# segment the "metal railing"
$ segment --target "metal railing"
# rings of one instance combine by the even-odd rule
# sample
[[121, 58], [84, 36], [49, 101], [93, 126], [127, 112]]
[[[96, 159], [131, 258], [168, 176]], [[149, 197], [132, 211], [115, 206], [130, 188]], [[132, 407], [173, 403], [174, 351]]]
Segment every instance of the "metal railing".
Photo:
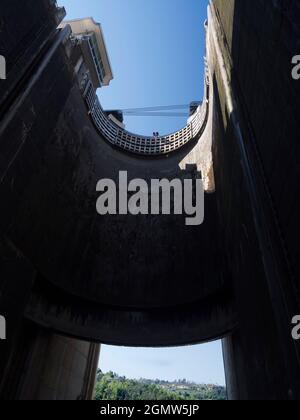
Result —
[[122, 149], [129, 152], [141, 155], [148, 155], [155, 156], [168, 154], [179, 149], [191, 141], [198, 138], [202, 133], [205, 127], [207, 120], [209, 108], [208, 101], [209, 80], [207, 68], [205, 74], [205, 96], [203, 102], [198, 108], [194, 115], [190, 118], [188, 124], [182, 129], [170, 135], [155, 137], [140, 136], [129, 132], [117, 126], [105, 113], [99, 101], [92, 83], [87, 75], [82, 87], [83, 95], [89, 110], [89, 114], [100, 133], [109, 143]]

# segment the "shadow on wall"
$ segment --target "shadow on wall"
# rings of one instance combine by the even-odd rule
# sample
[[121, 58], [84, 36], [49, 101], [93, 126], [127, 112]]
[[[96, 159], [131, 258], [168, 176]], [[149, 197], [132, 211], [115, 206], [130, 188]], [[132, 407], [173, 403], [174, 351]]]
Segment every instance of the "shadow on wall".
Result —
[[219, 73], [214, 79], [216, 102], [214, 121], [214, 162], [218, 205], [222, 210], [221, 218], [224, 226], [230, 226], [230, 230], [225, 228], [225, 246], [228, 250], [229, 265], [234, 283], [240, 327], [239, 332], [224, 342], [228, 387], [231, 398], [299, 399], [300, 349], [291, 338], [291, 320], [299, 307], [300, 275], [298, 238], [300, 201], [295, 199], [295, 183], [299, 176], [298, 158], [300, 146], [298, 141], [299, 123], [296, 118], [300, 103], [300, 98], [295, 95], [295, 82], [291, 76], [291, 61], [297, 48], [300, 31], [299, 27], [300, 7], [299, 2], [272, 2], [233, 0], [213, 0], [218, 19], [225, 37], [225, 46], [221, 41], [223, 55], [234, 97], [234, 110], [228, 108], [224, 114], [224, 104], [227, 98], [226, 84]]

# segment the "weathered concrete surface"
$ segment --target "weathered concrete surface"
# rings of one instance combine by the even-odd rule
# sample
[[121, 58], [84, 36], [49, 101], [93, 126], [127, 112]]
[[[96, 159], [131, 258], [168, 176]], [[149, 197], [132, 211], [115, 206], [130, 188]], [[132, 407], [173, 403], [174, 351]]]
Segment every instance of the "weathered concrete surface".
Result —
[[[72, 317], [66, 318], [70, 305], [67, 299], [64, 307], [52, 300], [51, 306], [39, 304], [36, 294], [32, 296], [33, 307], [28, 308], [27, 315], [36, 321], [77, 336], [113, 343], [139, 345], [172, 345], [198, 342], [222, 336], [236, 325], [232, 300], [226, 292], [222, 298], [222, 292], [231, 288], [218, 231], [216, 202], [213, 195], [207, 195], [205, 223], [199, 227], [185, 227], [185, 216], [119, 216], [101, 217], [96, 214], [96, 183], [101, 178], [117, 179], [120, 170], [128, 171], [129, 178], [194, 178], [200, 175], [200, 169], [205, 167], [204, 149], [207, 153], [207, 161], [211, 163], [210, 151], [208, 141], [211, 137], [211, 124], [207, 125], [207, 132], [199, 142], [165, 159], [142, 159], [124, 154], [110, 147], [97, 133], [89, 118], [70, 64], [61, 45], [45, 56], [41, 65], [36, 68], [35, 79], [29, 92], [25, 92], [15, 112], [10, 113], [1, 126], [1, 154], [5, 157], [2, 172], [1, 192], [6, 198], [2, 211], [0, 229], [22, 250], [39, 272], [39, 278], [83, 301], [72, 306]], [[94, 309], [87, 314], [82, 308], [93, 303], [99, 305], [99, 315]], [[53, 310], [58, 316], [53, 320]], [[181, 315], [182, 326], [178, 332]]]
[[51, 334], [46, 330], [40, 329], [32, 341], [27, 362], [28, 369], [23, 374], [18, 395], [18, 400], [92, 400], [94, 392], [95, 382], [99, 359], [100, 345], [92, 344], [61, 336]]
[[205, 342], [222, 337], [231, 332], [236, 325], [233, 297], [229, 291], [223, 290], [209, 298], [196, 301], [190, 304], [164, 308], [131, 308], [103, 305], [71, 296], [48, 284], [44, 281], [40, 281], [34, 288], [25, 312], [27, 318], [49, 328], [89, 340], [95, 340], [105, 344], [142, 347], [178, 346]]
[[[76, 85], [71, 89], [71, 79], [61, 54], [57, 54], [47, 68], [33, 92], [19, 111], [23, 116], [26, 111], [26, 129], [22, 120], [18, 126], [14, 118], [3, 133], [3, 150], [11, 151], [13, 141], [18, 142], [15, 148], [20, 148], [3, 181], [2, 188], [7, 199], [3, 211], [7, 210], [7, 218], [2, 218], [4, 232], [9, 227], [11, 237], [37, 266], [42, 275], [55, 284], [76, 295], [99, 302], [118, 306], [149, 307], [169, 306], [188, 303], [209, 295], [224, 285], [224, 277], [218, 268], [221, 245], [217, 237], [216, 208], [213, 196], [207, 196], [205, 223], [199, 227], [185, 227], [185, 216], [97, 216], [95, 208], [97, 199], [96, 184], [99, 179], [108, 178], [118, 181], [119, 171], [128, 171], [129, 180], [135, 178], [192, 178], [198, 176], [197, 160], [188, 159], [188, 150], [165, 159], [151, 160], [134, 158], [111, 148], [98, 135], [88, 118], [85, 106]], [[52, 75], [60, 67], [60, 81], [51, 81]], [[47, 103], [42, 99], [47, 94]], [[197, 159], [198, 154], [194, 152], [193, 157]], [[42, 133], [52, 133], [46, 136]]]
[[0, 314], [5, 317], [6, 321], [7, 339], [4, 341], [0, 340], [0, 399], [2, 399], [4, 389], [8, 393], [15, 391], [15, 385], [14, 381], [20, 373], [19, 371], [14, 377], [14, 354], [18, 346], [18, 342], [23, 323], [25, 308], [33, 285], [36, 278], [36, 271], [32, 265], [16, 247], [6, 238], [0, 238]]
[[99, 360], [100, 345], [81, 341], [57, 335], [47, 329], [39, 328], [34, 324], [23, 320], [17, 330], [17, 334], [9, 359], [6, 363], [6, 370], [1, 371], [1, 377], [0, 400], [89, 400], [93, 398], [96, 374]]
[[[209, 59], [211, 73], [210, 120], [203, 140], [165, 159], [138, 159], [113, 149], [99, 137], [88, 116], [62, 42], [62, 34], [56, 36], [47, 52], [40, 55], [34, 67], [34, 77], [27, 91], [18, 92], [17, 106], [0, 117], [0, 195], [5, 198], [1, 206], [0, 233], [4, 245], [3, 257], [8, 252], [17, 262], [16, 267], [3, 263], [1, 307], [11, 316], [11, 297], [16, 294], [21, 304], [14, 325], [19, 334], [23, 315], [46, 328], [85, 339], [116, 344], [157, 346], [180, 345], [205, 341], [233, 333], [223, 342], [229, 392], [231, 399], [300, 399], [299, 344], [292, 341], [290, 323], [293, 315], [299, 312], [299, 249], [297, 241], [299, 231], [297, 181], [299, 172], [298, 157], [298, 99], [290, 67], [291, 59], [297, 52], [299, 33], [299, 3], [294, 1], [215, 0], [214, 36], [210, 30]], [[207, 196], [205, 224], [198, 228], [186, 228], [182, 217], [100, 217], [95, 214], [96, 184], [99, 178], [116, 178], [120, 170], [128, 170], [129, 178], [176, 177], [195, 177], [211, 161], [211, 157], [203, 163], [203, 152], [208, 148], [212, 130], [216, 193]], [[17, 339], [8, 343], [2, 364], [8, 358], [7, 348], [16, 354]], [[22, 267], [28, 267], [22, 291], [18, 293]], [[12, 370], [11, 383], [6, 375], [2, 381], [8, 390], [16, 378], [16, 372]], [[14, 286], [11, 296], [6, 289], [11, 275]]]
[[[0, 193], [5, 199], [1, 208], [0, 231], [3, 238], [3, 258], [8, 249], [12, 248], [14, 265], [4, 272], [1, 281], [3, 293], [0, 310], [8, 319], [8, 328], [15, 333], [1, 350], [1, 382], [0, 395], [2, 399], [55, 399], [77, 397], [80, 381], [67, 382], [67, 372], [61, 373], [60, 356], [57, 351], [49, 355], [43, 343], [51, 339], [51, 330], [87, 340], [123, 345], [167, 346], [201, 342], [221, 337], [233, 330], [236, 325], [235, 309], [225, 260], [215, 224], [217, 212], [214, 196], [208, 194], [206, 202], [206, 223], [199, 228], [185, 228], [184, 217], [123, 217], [101, 218], [96, 215], [96, 183], [101, 178], [116, 178], [120, 170], [128, 170], [129, 179], [138, 177], [149, 178], [197, 177], [203, 172], [209, 189], [213, 189], [212, 161], [210, 152], [211, 124], [201, 142], [192, 144], [177, 154], [162, 160], [138, 159], [124, 154], [110, 147], [97, 133], [89, 118], [63, 44], [63, 34], [58, 34], [51, 42], [47, 51], [40, 52], [30, 74], [25, 74], [22, 87], [10, 109], [1, 115], [0, 133]], [[39, 328], [24, 326], [23, 316], [45, 328], [44, 338], [39, 337]], [[13, 287], [13, 298], [20, 303], [16, 312], [6, 286], [9, 280]], [[31, 369], [20, 379], [19, 373], [30, 360]], [[79, 363], [78, 369], [84, 370], [84, 363]], [[28, 277], [24, 270], [28, 265]], [[52, 371], [50, 380], [47, 372]], [[14, 262], [21, 258], [20, 264]]]
[[[300, 32], [299, 28], [300, 6], [296, 1], [230, 1], [215, 0], [215, 27], [220, 48], [230, 86], [225, 82], [219, 58], [215, 56], [212, 64], [215, 68], [214, 87], [215, 97], [214, 120], [214, 157], [215, 177], [219, 215], [224, 231], [225, 247], [228, 251], [229, 269], [233, 280], [238, 312], [239, 330], [223, 342], [229, 395], [231, 399], [300, 399], [300, 385], [299, 344], [293, 341], [291, 335], [291, 318], [300, 311], [298, 237], [300, 229], [298, 216], [299, 198], [298, 190], [299, 166], [299, 99], [296, 83], [291, 76], [291, 59], [299, 49]], [[233, 109], [228, 98], [228, 87], [233, 99]]]
[[[0, 111], [1, 113], [10, 106], [12, 102], [24, 87], [23, 80], [25, 74], [29, 72], [32, 65], [44, 48], [47, 48], [47, 43], [55, 34], [58, 21], [56, 15], [57, 11], [53, 1], [46, 0], [28, 0], [20, 5], [20, 1], [16, 0], [12, 0], [8, 1], [4, 0], [1, 5], [0, 31], [1, 35], [0, 42], [0, 55], [6, 58], [7, 72], [7, 78], [5, 82], [1, 81], [0, 88]], [[15, 13], [22, 7], [22, 13]]]

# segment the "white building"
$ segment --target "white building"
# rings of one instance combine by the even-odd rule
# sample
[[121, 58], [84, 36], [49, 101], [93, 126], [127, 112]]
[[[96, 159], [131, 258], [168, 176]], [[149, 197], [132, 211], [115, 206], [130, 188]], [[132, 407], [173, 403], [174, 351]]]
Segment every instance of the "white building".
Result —
[[89, 71], [91, 79], [95, 88], [96, 89], [103, 86], [108, 86], [113, 77], [112, 70], [107, 50], [101, 25], [93, 20], [93, 18], [85, 18], [81, 19], [64, 21], [58, 28], [63, 28], [68, 25], [70, 25], [72, 32], [72, 39], [80, 48], [82, 55], [78, 57], [78, 61], [75, 65], [75, 71], [79, 74], [81, 66], [85, 65]]

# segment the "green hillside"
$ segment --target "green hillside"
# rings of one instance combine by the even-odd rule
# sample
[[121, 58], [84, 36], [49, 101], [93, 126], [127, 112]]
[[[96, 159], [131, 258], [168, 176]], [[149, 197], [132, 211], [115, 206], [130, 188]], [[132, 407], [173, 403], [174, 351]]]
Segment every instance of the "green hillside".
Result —
[[201, 385], [190, 383], [184, 379], [179, 381], [171, 382], [157, 380], [155, 381], [143, 379], [137, 380], [130, 380], [124, 377], [121, 377], [112, 372], [104, 374], [99, 370], [97, 375], [97, 379], [95, 397], [96, 400], [150, 400], [154, 401], [159, 400], [174, 400], [178, 401], [197, 400], [227, 400], [226, 389], [223, 387], [215, 385]]

